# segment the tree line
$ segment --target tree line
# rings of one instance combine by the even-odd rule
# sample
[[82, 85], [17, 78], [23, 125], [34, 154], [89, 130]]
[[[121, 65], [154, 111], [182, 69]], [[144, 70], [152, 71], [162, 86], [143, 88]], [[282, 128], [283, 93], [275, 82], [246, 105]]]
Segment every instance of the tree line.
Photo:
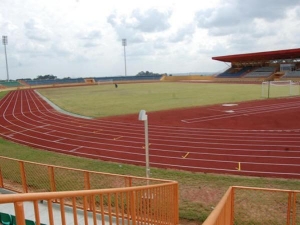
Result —
[[[57, 76], [56, 76], [52, 74], [47, 74], [45, 75], [39, 75], [35, 78], [31, 79], [32, 78], [26, 78], [22, 80], [51, 80], [58, 79]], [[144, 71], [146, 72], [142, 71], [138, 73], [137, 72], [136, 76], [158, 76], [165, 75], [167, 74], [152, 73], [154, 72]], [[71, 79], [71, 77], [64, 77], [66, 78], [62, 78], [65, 79]]]

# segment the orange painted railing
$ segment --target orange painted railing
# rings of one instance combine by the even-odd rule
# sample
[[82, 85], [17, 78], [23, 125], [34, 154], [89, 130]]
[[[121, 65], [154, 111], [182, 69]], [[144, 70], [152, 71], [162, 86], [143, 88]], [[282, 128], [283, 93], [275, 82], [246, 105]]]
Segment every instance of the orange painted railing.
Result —
[[[34, 221], [38, 224], [47, 224], [51, 225], [58, 224], [99, 224], [103, 225], [108, 224], [133, 224], [178, 224], [179, 220], [178, 211], [178, 183], [173, 181], [110, 174], [69, 168], [17, 160], [4, 157], [0, 157], [0, 187], [24, 194], [18, 194], [0, 195], [0, 204], [13, 204], [14, 208], [14, 213], [18, 225], [24, 225], [28, 212], [34, 212]], [[46, 207], [47, 219], [41, 219], [41, 213]], [[56, 215], [54, 208], [59, 208], [59, 216]], [[68, 210], [72, 212], [72, 220], [67, 214]]]
[[273, 224], [275, 225], [280, 224], [293, 225], [300, 224], [300, 209], [299, 202], [297, 202], [297, 195], [299, 198], [300, 191], [290, 190], [271, 189], [247, 187], [234, 186], [229, 188], [223, 197], [213, 211], [202, 225], [216, 225], [223, 224], [221, 225], [256, 224]]
[[220, 201], [213, 211], [205, 221], [203, 224], [204, 225], [218, 225], [220, 224], [225, 225], [229, 225], [233, 224], [232, 221], [233, 218], [232, 215], [233, 210], [232, 205], [232, 201], [233, 189], [234, 188], [230, 187]]

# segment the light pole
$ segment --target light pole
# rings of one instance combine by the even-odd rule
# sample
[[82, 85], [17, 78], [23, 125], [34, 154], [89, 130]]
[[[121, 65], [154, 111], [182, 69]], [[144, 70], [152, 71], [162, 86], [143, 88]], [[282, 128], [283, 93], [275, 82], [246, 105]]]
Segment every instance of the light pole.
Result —
[[127, 75], [126, 60], [126, 51], [125, 47], [127, 46], [127, 40], [126, 39], [122, 39], [122, 45], [124, 48], [124, 56], [125, 70], [125, 77]]
[[149, 158], [149, 149], [148, 132], [148, 118], [145, 110], [141, 110], [139, 113], [139, 119], [140, 121], [144, 121], [145, 133], [145, 150], [146, 166], [146, 178], [148, 178], [150, 177], [150, 173]]
[[5, 52], [6, 65], [7, 77], [7, 83], [9, 81], [9, 77], [8, 66], [7, 58], [6, 47], [7, 43], [8, 45], [7, 36], [2, 36], [2, 42], [4, 46]]

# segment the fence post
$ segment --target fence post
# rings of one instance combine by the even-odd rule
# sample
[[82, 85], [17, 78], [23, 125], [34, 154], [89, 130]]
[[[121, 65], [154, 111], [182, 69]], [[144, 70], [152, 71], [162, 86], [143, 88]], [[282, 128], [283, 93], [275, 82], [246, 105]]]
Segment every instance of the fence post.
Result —
[[91, 189], [90, 186], [90, 176], [88, 175], [90, 175], [88, 171], [85, 171], [84, 174], [84, 189], [86, 190], [90, 190]]
[[174, 196], [173, 195], [174, 201], [174, 224], [179, 224], [179, 204], [178, 200], [179, 201], [178, 195], [179, 187], [178, 189], [178, 184], [177, 182], [173, 184], [173, 188]]
[[50, 184], [50, 188], [51, 192], [55, 192], [56, 191], [55, 178], [54, 174], [54, 170], [53, 166], [48, 166], [48, 172]]
[[[90, 184], [90, 173], [87, 171], [85, 171], [84, 174], [84, 188], [85, 190], [89, 190], [91, 189]], [[87, 201], [88, 201], [89, 208], [91, 211], [92, 207], [92, 202], [91, 197], [88, 197]]]
[[23, 193], [28, 193], [28, 190], [26, 178], [26, 174], [25, 170], [24, 163], [23, 161], [19, 161], [20, 170], [21, 174], [22, 184], [23, 189]]
[[128, 176], [126, 177], [125, 178], [125, 187], [132, 187], [132, 177]]

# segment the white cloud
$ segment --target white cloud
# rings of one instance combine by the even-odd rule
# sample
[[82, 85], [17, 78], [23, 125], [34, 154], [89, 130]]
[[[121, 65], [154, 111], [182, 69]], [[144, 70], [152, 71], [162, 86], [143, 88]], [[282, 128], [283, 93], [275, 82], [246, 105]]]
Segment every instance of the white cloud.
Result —
[[51, 40], [53, 35], [52, 36], [52, 32], [43, 25], [39, 20], [35, 19], [30, 19], [24, 23], [25, 31], [25, 35], [30, 39], [31, 39], [42, 42]]
[[[3, 35], [8, 35], [7, 52], [11, 78], [34, 77], [41, 74], [53, 74], [59, 77], [98, 76], [111, 76], [124, 74], [123, 48], [121, 44], [122, 38], [126, 38], [128, 43], [126, 48], [127, 56], [128, 74], [134, 75], [141, 71], [151, 71], [161, 73], [170, 73], [196, 71], [220, 71], [225, 65], [211, 60], [213, 56], [299, 47], [300, 17], [300, 0], [263, 0], [232, 0], [188, 1], [164, 0], [141, 1], [133, 0], [111, 0], [106, 2], [94, 0], [0, 0], [0, 29]], [[0, 53], [0, 79], [5, 79], [5, 63], [2, 47]]]
[[132, 20], [135, 20], [135, 23], [131, 26], [134, 28], [142, 32], [148, 32], [146, 33], [156, 32], [160, 32], [166, 30], [170, 27], [170, 25], [168, 21], [169, 18], [171, 13], [169, 12], [161, 12], [156, 9], [149, 9], [145, 11], [135, 10], [134, 10], [132, 14]]
[[191, 40], [193, 37], [193, 35], [195, 31], [195, 27], [196, 28], [194, 24], [188, 24], [183, 26], [176, 31], [175, 34], [171, 34], [169, 38], [170, 42], [174, 42], [174, 43], [182, 41], [186, 40], [184, 39]]

